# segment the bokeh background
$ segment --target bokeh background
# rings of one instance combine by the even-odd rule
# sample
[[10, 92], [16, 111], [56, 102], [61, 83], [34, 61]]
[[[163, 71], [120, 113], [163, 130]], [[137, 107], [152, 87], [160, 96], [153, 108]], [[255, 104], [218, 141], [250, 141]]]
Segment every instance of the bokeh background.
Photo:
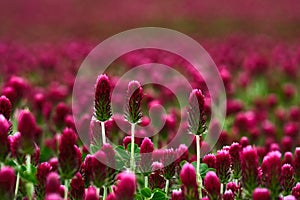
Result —
[[300, 34], [300, 2], [296, 0], [213, 0], [205, 1], [195, 0], [173, 1], [175, 0], [153, 1], [140, 0], [122, 1], [112, 0], [108, 1], [82, 0], [45, 0], [41, 1], [35, 0], [0, 0], [0, 39], [10, 41], [38, 42], [43, 41], [54, 41], [80, 39], [101, 40], [126, 29], [144, 26], [156, 26], [169, 28], [177, 30], [195, 37], [216, 38], [223, 38], [233, 34], [246, 35], [263, 35], [274, 38], [283, 38], [287, 40], [292, 40], [297, 39]]

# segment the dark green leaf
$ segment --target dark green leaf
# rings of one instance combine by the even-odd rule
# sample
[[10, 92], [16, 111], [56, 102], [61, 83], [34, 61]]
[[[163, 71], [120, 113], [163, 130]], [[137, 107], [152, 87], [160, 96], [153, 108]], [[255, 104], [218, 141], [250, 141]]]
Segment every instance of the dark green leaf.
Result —
[[141, 191], [142, 196], [148, 198], [152, 197], [151, 196], [151, 189], [149, 188], [143, 188]]

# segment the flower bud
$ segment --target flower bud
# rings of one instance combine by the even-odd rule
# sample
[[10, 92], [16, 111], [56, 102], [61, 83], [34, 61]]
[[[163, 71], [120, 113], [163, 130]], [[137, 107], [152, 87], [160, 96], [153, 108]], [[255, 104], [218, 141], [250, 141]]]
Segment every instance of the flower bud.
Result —
[[152, 159], [152, 153], [154, 149], [154, 147], [152, 142], [148, 137], [144, 138], [140, 147], [141, 161], [140, 167], [142, 172], [147, 173], [151, 171]]
[[9, 122], [7, 120], [1, 113], [0, 115], [0, 144], [1, 148], [0, 149], [0, 162], [4, 162], [10, 151], [10, 143], [8, 138], [8, 134], [10, 126]]
[[254, 200], [271, 200], [270, 191], [269, 193], [268, 189], [264, 188], [257, 188], [253, 191], [252, 198]]
[[202, 135], [205, 131], [207, 127], [206, 126], [206, 118], [204, 106], [205, 102], [205, 98], [201, 90], [197, 89], [194, 89], [191, 93], [189, 97], [188, 119], [189, 125], [189, 132], [196, 135]]
[[225, 150], [219, 150], [218, 152], [217, 150], [216, 161], [216, 170], [217, 174], [220, 179], [221, 183], [227, 183], [230, 177], [230, 167], [231, 163], [230, 156], [229, 152]]
[[18, 121], [18, 130], [21, 134], [21, 140], [22, 150], [24, 154], [30, 154], [33, 152], [34, 148], [34, 134], [36, 130], [37, 127], [35, 119], [33, 115], [27, 110], [22, 110], [19, 116]]
[[131, 200], [135, 197], [134, 196], [136, 189], [136, 179], [135, 174], [126, 171], [118, 174], [117, 177], [118, 182], [117, 185], [115, 192], [115, 196], [117, 200], [119, 199], [126, 200]]
[[59, 194], [54, 193], [46, 195], [45, 200], [63, 200], [63, 199]]
[[298, 183], [300, 180], [300, 147], [297, 147], [294, 153], [293, 168], [294, 166], [295, 174], [295, 178]]
[[203, 159], [203, 163], [208, 164], [206, 165], [210, 168], [216, 168], [216, 156], [213, 154], [208, 154], [204, 156]]
[[283, 189], [285, 195], [286, 194], [290, 194], [290, 193], [295, 182], [294, 177], [294, 171], [293, 167], [289, 164], [285, 164], [281, 167], [280, 184]]
[[141, 120], [142, 116], [141, 109], [141, 102], [144, 95], [143, 94], [143, 89], [138, 81], [130, 81], [128, 85], [127, 96], [128, 100], [126, 109], [125, 118], [131, 123], [137, 123]]
[[70, 186], [71, 188], [70, 192], [70, 196], [71, 196], [73, 200], [82, 200], [84, 195], [85, 190], [84, 185], [84, 181], [80, 173], [77, 173], [75, 177], [71, 180]]
[[211, 171], [209, 171], [206, 175], [204, 179], [204, 186], [210, 199], [212, 200], [216, 200], [219, 199], [220, 195], [220, 190], [221, 184], [219, 179], [215, 172]]
[[45, 188], [46, 194], [57, 193], [55, 194], [60, 194], [60, 184], [61, 186], [59, 175], [57, 173], [53, 172], [51, 172], [47, 177], [46, 181], [46, 185]]
[[12, 105], [10, 101], [7, 97], [3, 95], [3, 96], [0, 97], [0, 114], [1, 114], [8, 120], [9, 120], [11, 115], [12, 109]]
[[16, 178], [15, 173], [13, 169], [14, 168], [8, 167], [2, 167], [0, 171], [0, 199], [13, 199], [14, 195], [15, 185]]
[[231, 163], [233, 171], [233, 175], [235, 179], [241, 178], [240, 177], [241, 173], [240, 154], [241, 149], [239, 143], [232, 143], [232, 145], [230, 147], [229, 152], [231, 160]]
[[292, 194], [295, 198], [296, 196], [296, 199], [300, 199], [300, 183], [297, 183], [295, 187], [294, 186], [292, 190]]
[[184, 197], [182, 192], [179, 188], [179, 190], [173, 190], [172, 193], [171, 200], [184, 200]]
[[40, 164], [39, 164], [37, 168], [36, 179], [37, 177], [37, 185], [35, 189], [35, 193], [36, 195], [39, 199], [43, 199], [45, 195], [45, 189], [46, 181], [47, 177], [50, 172], [52, 168], [50, 164], [48, 162], [44, 162]]
[[87, 190], [87, 192], [86, 192], [84, 200], [99, 200], [99, 196], [98, 196], [96, 188], [92, 186], [90, 186]]
[[223, 200], [234, 200], [234, 193], [230, 190], [226, 190], [223, 195]]
[[196, 174], [195, 169], [192, 164], [186, 163], [182, 168], [180, 173], [180, 177], [183, 185], [182, 188], [183, 189], [183, 193], [186, 199], [198, 199], [198, 188]]
[[95, 88], [95, 95], [94, 106], [95, 108], [94, 115], [96, 119], [102, 122], [104, 122], [111, 118], [112, 115], [111, 110], [111, 84], [109, 79], [107, 75], [103, 74], [99, 76], [98, 75], [97, 82]]
[[258, 158], [257, 154], [256, 149], [250, 146], [244, 147], [240, 155], [241, 159], [242, 177], [242, 181], [244, 188], [250, 192], [250, 193], [254, 190], [258, 183]]
[[59, 170], [61, 175], [63, 179], [71, 179], [79, 169], [79, 168], [81, 164], [81, 153], [77, 146], [75, 145], [77, 138], [76, 134], [75, 133], [72, 129], [66, 128], [62, 133], [60, 138], [59, 147]]

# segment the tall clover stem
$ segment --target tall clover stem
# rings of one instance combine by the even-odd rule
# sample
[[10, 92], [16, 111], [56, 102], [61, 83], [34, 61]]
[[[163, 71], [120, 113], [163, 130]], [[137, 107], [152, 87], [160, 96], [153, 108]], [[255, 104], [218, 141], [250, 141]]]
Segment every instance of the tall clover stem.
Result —
[[196, 142], [197, 158], [197, 164], [196, 169], [197, 179], [199, 186], [199, 190], [198, 188], [199, 193], [199, 197], [202, 198], [202, 180], [200, 172], [200, 136], [198, 135], [196, 135]]
[[19, 188], [20, 175], [19, 172], [17, 172], [16, 183], [14, 196], [14, 200], [18, 199], [17, 198], [17, 196]]
[[105, 200], [107, 195], [107, 187], [105, 186], [103, 186], [103, 200]]
[[135, 127], [135, 123], [131, 123], [131, 150], [130, 165], [130, 170], [131, 168], [132, 172], [135, 172], [135, 164], [134, 149], [134, 143], [135, 145], [134, 140], [134, 135]]
[[169, 185], [169, 181], [170, 180], [166, 179], [165, 190], [166, 196], [168, 193]]
[[144, 184], [146, 189], [148, 186], [148, 175], [145, 175], [144, 180]]
[[[29, 200], [31, 200], [33, 197], [34, 187], [32, 183], [30, 182], [29, 181], [26, 185], [26, 189]], [[26, 156], [26, 169], [28, 174], [31, 174], [31, 156], [32, 155], [28, 154]]]
[[105, 144], [106, 144], [106, 140], [105, 129], [105, 122], [101, 122], [103, 121], [99, 122], [101, 123], [102, 137], [102, 143]]
[[64, 180], [65, 190], [64, 199], [67, 200], [68, 198], [68, 192], [69, 180], [67, 179]]

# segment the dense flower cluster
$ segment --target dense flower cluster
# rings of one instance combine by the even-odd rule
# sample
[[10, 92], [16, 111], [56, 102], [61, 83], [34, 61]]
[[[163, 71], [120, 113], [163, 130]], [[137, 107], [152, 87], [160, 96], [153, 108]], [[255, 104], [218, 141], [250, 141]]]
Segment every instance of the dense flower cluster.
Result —
[[[4, 43], [0, 45], [0, 66], [0, 74], [5, 74], [0, 83], [0, 199], [38, 199], [57, 200], [61, 199], [82, 200], [99, 200], [164, 199], [181, 200], [204, 199], [216, 200], [249, 199], [300, 199], [300, 120], [299, 89], [300, 46], [281, 45], [272, 41], [259, 39], [245, 40], [236, 37], [222, 43], [208, 43], [207, 48], [216, 62], [227, 93], [227, 118], [216, 146], [206, 155], [201, 155], [203, 149], [211, 148], [206, 140], [212, 132], [208, 127], [209, 122], [221, 127], [217, 122], [210, 121], [210, 94], [203, 80], [185, 60], [169, 53], [152, 49], [135, 51], [123, 56], [119, 60], [126, 70], [149, 61], [170, 65], [189, 77], [194, 90], [188, 91], [190, 95], [185, 108], [180, 108], [175, 96], [166, 88], [156, 85], [143, 86], [142, 82], [130, 80], [123, 87], [126, 100], [123, 113], [114, 115], [111, 110], [111, 93], [119, 77], [119, 71], [108, 70], [107, 75], [101, 74], [95, 82], [94, 111], [92, 119], [82, 116], [76, 127], [72, 114], [76, 106], [71, 107], [70, 99], [75, 79], [74, 71], [91, 47], [82, 43], [63, 44], [59, 47], [49, 45], [47, 50], [38, 47], [24, 51], [20, 47]], [[182, 136], [177, 140], [191, 138], [192, 144], [188, 147], [182, 143], [164, 148], [177, 135]], [[87, 147], [79, 138], [82, 130], [89, 130], [91, 145]], [[185, 90], [182, 80], [173, 80], [172, 84], [178, 91]], [[166, 114], [159, 115], [159, 104], [166, 105]], [[159, 79], [167, 78], [155, 72], [146, 74]], [[179, 126], [181, 119], [187, 119], [185, 125], [186, 131], [181, 130]], [[153, 135], [157, 124], [163, 124], [157, 135]], [[126, 133], [118, 127], [117, 122], [128, 128]], [[180, 115], [184, 110], [187, 115]], [[150, 114], [156, 117], [150, 119]]]

